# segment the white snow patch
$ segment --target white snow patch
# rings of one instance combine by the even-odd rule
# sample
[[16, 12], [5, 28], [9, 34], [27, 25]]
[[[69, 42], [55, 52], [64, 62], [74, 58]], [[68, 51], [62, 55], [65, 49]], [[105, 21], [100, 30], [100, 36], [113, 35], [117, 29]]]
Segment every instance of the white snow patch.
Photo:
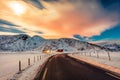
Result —
[[[118, 68], [120, 69], [120, 63], [119, 65], [120, 59], [120, 52], [109, 52], [111, 60], [109, 60], [107, 52], [103, 51], [99, 51], [101, 52], [95, 52], [96, 53], [92, 52], [91, 51], [91, 55], [90, 52], [85, 52], [87, 53], [83, 52], [79, 52], [78, 54], [74, 54], [82, 58], [86, 58], [85, 59], [94, 61], [100, 63], [108, 65], [113, 67]], [[97, 53], [98, 53], [98, 56], [100, 57], [97, 57]]]
[[[15, 52], [17, 53], [12, 53], [8, 52], [11, 54], [1, 53], [0, 54], [0, 80], [6, 80], [12, 78], [14, 78], [20, 80], [30, 80], [30, 76], [31, 78], [30, 73], [31, 75], [35, 73], [35, 72], [38, 68], [44, 61], [48, 56], [43, 56], [46, 54], [38, 53], [40, 54], [36, 53], [36, 54], [31, 52], [30, 54], [29, 52], [21, 53], [22, 54]], [[19, 75], [15, 73], [18, 73], [19, 69], [18, 68], [18, 64], [19, 60], [21, 61], [22, 65], [22, 69], [25, 69], [22, 74], [19, 74]], [[34, 63], [34, 55], [35, 57], [37, 62], [37, 57], [38, 56], [42, 56], [42, 59], [39, 61], [38, 62]], [[33, 66], [28, 67], [28, 58], [32, 59], [31, 60], [31, 65]], [[27, 76], [28, 78], [28, 79], [26, 78]], [[27, 79], [24, 79], [25, 78]]]

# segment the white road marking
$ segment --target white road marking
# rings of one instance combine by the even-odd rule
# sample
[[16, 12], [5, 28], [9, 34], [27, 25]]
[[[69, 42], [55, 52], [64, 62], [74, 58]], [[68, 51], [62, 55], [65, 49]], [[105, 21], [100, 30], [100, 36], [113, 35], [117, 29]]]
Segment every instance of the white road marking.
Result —
[[106, 72], [106, 74], [107, 74], [118, 79], [120, 79], [120, 77], [118, 77], [110, 73]]
[[46, 74], [48, 70], [48, 68], [46, 68], [43, 75], [42, 80], [45, 80]]
[[50, 61], [48, 62], [51, 62], [52, 58], [48, 60]]

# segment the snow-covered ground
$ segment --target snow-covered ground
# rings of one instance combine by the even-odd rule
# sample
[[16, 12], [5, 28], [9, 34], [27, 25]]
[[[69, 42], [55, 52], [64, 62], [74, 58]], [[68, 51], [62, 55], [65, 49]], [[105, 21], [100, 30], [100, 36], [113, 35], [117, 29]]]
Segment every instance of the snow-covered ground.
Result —
[[[120, 52], [109, 52], [110, 55], [111, 60], [109, 60], [108, 53], [108, 52], [102, 51], [98, 52], [94, 52], [96, 53], [92, 52], [91, 53], [89, 52], [78, 52], [78, 54], [75, 54], [78, 56], [85, 59], [94, 61], [100, 63], [111, 66], [117, 68], [119, 68], [120, 70]], [[98, 53], [98, 55], [96, 54]]]
[[[21, 61], [22, 65], [22, 69], [25, 69], [25, 71], [22, 71], [25, 73], [21, 73], [24, 74], [25, 75], [21, 77], [21, 79], [18, 80], [24, 80], [23, 78], [25, 78], [28, 74], [29, 72], [29, 76], [31, 73], [31, 75], [35, 73], [35, 69], [36, 71], [40, 65], [47, 59], [45, 58], [47, 58], [49, 57], [44, 55], [46, 54], [38, 53], [31, 53], [33, 52], [29, 53], [31, 52], [21, 53], [13, 53], [10, 52], [6, 53], [0, 53], [0, 80], [6, 80], [12, 78], [18, 78], [18, 76], [20, 77], [21, 74], [20, 73], [20, 75], [15, 74], [18, 73], [19, 70], [18, 65], [19, 60]], [[31, 65], [33, 66], [28, 67], [28, 58], [30, 58], [31, 62]], [[37, 62], [37, 56], [39, 56], [39, 59], [41, 55], [42, 57], [42, 59], [38, 61]], [[36, 61], [34, 64], [34, 58], [35, 56], [35, 61]], [[29, 79], [24, 79], [27, 80], [31, 80]]]
[[[40, 52], [33, 52], [29, 51], [27, 52], [22, 52], [24, 53], [16, 52], [17, 53], [13, 52], [1, 52], [0, 55], [0, 80], [8, 80], [6, 79], [11, 80], [11, 79], [14, 80], [32, 80], [38, 70], [39, 66], [43, 64], [47, 59], [49, 57], [53, 55], [55, 54], [50, 55], [43, 54]], [[120, 59], [120, 52], [109, 52], [111, 60], [109, 60], [108, 56], [108, 52], [102, 51], [103, 50], [99, 51], [93, 51], [77, 52], [71, 52], [75, 55], [81, 58], [88, 60], [93, 60], [91, 61], [96, 62], [112, 66], [120, 69], [120, 63], [119, 65]], [[23, 69], [22, 73], [18, 74], [17, 74], [19, 70], [18, 67], [18, 65], [19, 59], [22, 63], [22, 69]], [[28, 58], [30, 58], [31, 62], [31, 66], [28, 66]], [[37, 62], [37, 56], [39, 56], [39, 59], [41, 55], [42, 57], [42, 59], [38, 61]], [[35, 58], [35, 64], [34, 61], [34, 56]], [[57, 54], [61, 54], [57, 52], [58, 53], [54, 53]], [[64, 52], [67, 53], [71, 53], [69, 52]], [[77, 54], [74, 53], [79, 53]], [[98, 52], [98, 56], [97, 54]]]
[[109, 49], [112, 51], [120, 51], [120, 40], [109, 40], [111, 41], [107, 40], [109, 41], [105, 40], [107, 41], [97, 41], [92, 43], [95, 44]]

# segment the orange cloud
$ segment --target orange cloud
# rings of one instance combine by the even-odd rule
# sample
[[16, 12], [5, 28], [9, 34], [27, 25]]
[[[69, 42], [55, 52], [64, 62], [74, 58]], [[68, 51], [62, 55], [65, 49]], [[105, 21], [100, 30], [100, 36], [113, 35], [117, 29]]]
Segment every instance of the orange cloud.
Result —
[[[106, 14], [106, 13], [96, 1], [88, 2], [80, 0], [76, 0], [76, 2], [68, 2], [68, 0], [63, 0], [59, 2], [47, 2], [41, 1], [41, 2], [45, 7], [45, 9], [42, 9], [42, 10], [35, 7], [30, 4], [28, 4], [21, 0], [17, 1], [15, 1], [24, 6], [26, 7], [24, 13], [17, 15], [16, 14], [11, 8], [8, 4], [12, 2], [9, 0], [5, 0], [7, 1], [2, 1], [0, 4], [0, 19], [4, 19], [12, 22], [16, 24], [20, 25], [24, 28], [26, 28], [32, 30], [43, 31], [41, 32], [45, 33], [40, 35], [46, 38], [54, 38], [67, 37], [71, 37], [75, 34], [78, 34], [82, 36], [88, 36], [88, 37], [101, 34], [101, 32], [105, 31], [105, 30], [110, 28], [118, 23], [117, 19], [115, 18], [113, 14]], [[33, 35], [35, 35], [35, 33], [28, 32], [28, 34]]]

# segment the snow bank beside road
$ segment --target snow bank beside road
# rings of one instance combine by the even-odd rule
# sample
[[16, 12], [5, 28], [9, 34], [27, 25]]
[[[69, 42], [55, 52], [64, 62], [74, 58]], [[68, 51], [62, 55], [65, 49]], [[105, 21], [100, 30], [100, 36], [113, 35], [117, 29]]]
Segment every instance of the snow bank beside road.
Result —
[[[80, 53], [76, 55], [78, 56], [82, 58], [83, 58], [94, 61], [100, 63], [114, 67], [119, 68], [120, 70], [120, 63], [119, 65], [120, 59], [120, 52], [109, 52], [111, 60], [109, 61], [107, 53], [103, 52], [100, 52], [98, 53], [99, 57], [98, 59], [97, 54], [91, 53], [91, 57], [90, 54], [86, 54], [86, 55], [84, 54], [80, 54]], [[88, 53], [89, 53], [89, 52], [88, 51]]]
[[[77, 54], [73, 54], [73, 55], [69, 54], [69, 56], [71, 56], [85, 62], [99, 67], [111, 71], [111, 72], [114, 72], [120, 74], [120, 64], [119, 63], [120, 62], [120, 54], [119, 53], [110, 53], [111, 56], [111, 61], [108, 60], [106, 56], [102, 55], [102, 56], [104, 56], [104, 58], [101, 57], [98, 58], [97, 57], [91, 55], [91, 56], [88, 54], [86, 56], [80, 53]], [[100, 55], [100, 54], [99, 54]], [[106, 58], [105, 57], [106, 57]]]
[[[26, 69], [24, 68], [28, 67], [28, 58], [32, 59], [31, 60], [31, 65], [33, 65], [34, 63], [34, 55], [36, 57], [36, 61], [37, 61], [37, 56], [43, 56], [44, 58], [44, 54], [41, 53], [37, 54], [31, 54], [33, 53], [29, 54], [31, 53], [17, 54], [19, 53], [11, 54], [13, 53], [9, 54], [5, 54], [1, 53], [3, 54], [0, 53], [0, 80], [5, 80], [11, 78], [12, 76], [18, 72], [18, 63], [20, 59], [22, 64], [22, 69]], [[41, 59], [38, 64], [36, 64], [37, 62], [35, 64], [36, 65], [40, 66], [39, 65], [45, 60], [43, 59]]]

